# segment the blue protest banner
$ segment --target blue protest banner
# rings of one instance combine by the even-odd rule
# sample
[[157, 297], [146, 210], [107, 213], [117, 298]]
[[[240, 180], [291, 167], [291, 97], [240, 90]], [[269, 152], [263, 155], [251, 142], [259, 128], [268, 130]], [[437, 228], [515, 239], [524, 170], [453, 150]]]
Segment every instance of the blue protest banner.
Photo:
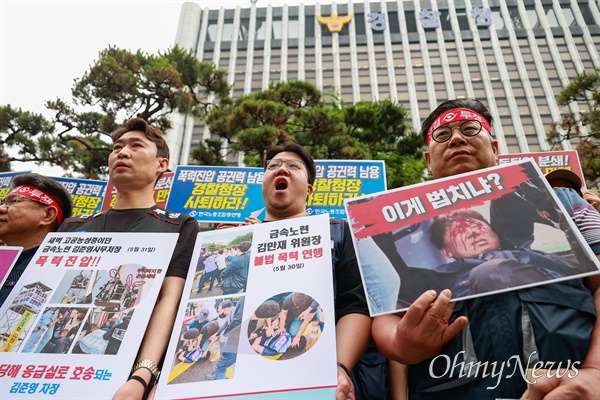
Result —
[[333, 217], [346, 218], [343, 200], [387, 190], [385, 168], [385, 161], [370, 160], [366, 161], [360, 160], [349, 161], [341, 160], [315, 160], [317, 171], [313, 194], [309, 198], [307, 204], [307, 212], [311, 215], [328, 213]]
[[18, 172], [10, 172], [0, 173], [0, 200], [4, 198], [9, 193], [12, 182], [15, 176], [16, 176], [32, 172], [30, 171], [20, 171]]
[[104, 198], [107, 182], [103, 181], [83, 179], [73, 178], [51, 177], [62, 185], [71, 195], [73, 203], [73, 211], [72, 216], [76, 216], [96, 213], [101, 211], [101, 206]]
[[[243, 223], [245, 218], [252, 216], [262, 219], [265, 215], [262, 194], [262, 180], [265, 172], [262, 168], [201, 166], [177, 166], [166, 207], [169, 211], [186, 213], [203, 222], [228, 223]], [[370, 194], [386, 190], [384, 161], [362, 161], [316, 160], [317, 174], [314, 186], [315, 191], [309, 198], [306, 211], [311, 215], [328, 213], [332, 216], [345, 218], [344, 199]]]
[[200, 166], [177, 166], [166, 208], [170, 211], [186, 213], [203, 222], [244, 222], [245, 218], [253, 215], [258, 216], [264, 208], [264, 203], [262, 197], [262, 181], [264, 173], [263, 168]]

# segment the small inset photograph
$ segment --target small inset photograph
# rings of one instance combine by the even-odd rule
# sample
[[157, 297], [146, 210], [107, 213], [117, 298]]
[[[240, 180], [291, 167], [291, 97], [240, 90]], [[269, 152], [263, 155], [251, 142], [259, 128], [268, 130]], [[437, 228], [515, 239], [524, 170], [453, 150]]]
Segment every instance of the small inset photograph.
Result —
[[43, 311], [26, 343], [23, 348], [22, 353], [40, 353], [63, 354], [68, 353], [78, 332], [85, 320], [88, 308], [60, 307], [47, 307]]
[[52, 292], [52, 285], [55, 284], [50, 278], [41, 273], [40, 280], [24, 284], [14, 289], [9, 295], [5, 302], [8, 306], [0, 317], [0, 352], [18, 352], [23, 344], [24, 340], [32, 329], [37, 318], [40, 316], [49, 297]]
[[244, 296], [232, 296], [223, 298], [189, 301], [184, 320], [180, 329], [179, 338], [167, 382], [169, 384], [175, 384], [225, 379], [233, 379], [235, 371], [244, 305]]
[[256, 353], [268, 359], [277, 360], [284, 360], [298, 357], [316, 345], [324, 328], [324, 314], [318, 302], [309, 295], [298, 292], [286, 292], [271, 297], [259, 305], [254, 312], [248, 325], [247, 337], [251, 346]]
[[129, 309], [118, 312], [111, 312], [100, 309], [92, 309], [83, 328], [80, 333], [76, 341], [72, 350], [72, 354], [100, 354], [113, 355], [117, 354], [130, 323], [134, 310]]
[[51, 299], [50, 303], [55, 304], [91, 304], [95, 295], [97, 295], [98, 289], [94, 290], [96, 284], [106, 275], [106, 271], [92, 270], [74, 270], [72, 271], [66, 271], [61, 281]]
[[94, 305], [107, 311], [116, 312], [125, 310], [133, 307], [142, 301], [146, 294], [150, 292], [154, 279], [156, 275], [156, 271], [137, 264], [125, 264], [115, 268], [111, 269], [95, 283], [94, 294]]
[[236, 229], [223, 229], [216, 234], [205, 237], [201, 247], [201, 251], [196, 266], [196, 271], [189, 299], [223, 296], [245, 293], [246, 289], [252, 248], [252, 230]]

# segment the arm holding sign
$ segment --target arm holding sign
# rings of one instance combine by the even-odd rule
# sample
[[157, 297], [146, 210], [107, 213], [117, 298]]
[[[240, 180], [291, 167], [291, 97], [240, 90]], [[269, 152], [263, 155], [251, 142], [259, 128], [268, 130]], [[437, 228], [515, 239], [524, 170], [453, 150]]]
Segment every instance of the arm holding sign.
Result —
[[451, 323], [449, 322], [456, 303], [450, 303], [451, 293], [447, 288], [438, 295], [432, 290], [424, 293], [415, 301], [405, 313], [380, 316], [374, 318], [372, 330], [373, 337], [378, 348], [389, 359], [405, 364], [416, 364], [439, 353], [442, 347], [447, 343], [467, 325], [468, 321], [466, 317], [461, 316]]
[[[165, 278], [161, 288], [160, 294], [153, 312], [137, 358], [138, 362], [136, 365], [142, 360], [150, 360], [155, 366], [159, 365], [161, 359], [166, 349], [169, 338], [172, 332], [174, 322], [185, 281], [185, 280], [178, 277], [170, 276]], [[140, 382], [136, 382], [132, 379], [123, 384], [113, 397], [114, 400], [121, 399], [141, 399], [144, 394], [144, 387]], [[144, 367], [133, 370], [132, 375], [139, 376], [146, 382], [156, 383], [156, 378], [150, 368]]]

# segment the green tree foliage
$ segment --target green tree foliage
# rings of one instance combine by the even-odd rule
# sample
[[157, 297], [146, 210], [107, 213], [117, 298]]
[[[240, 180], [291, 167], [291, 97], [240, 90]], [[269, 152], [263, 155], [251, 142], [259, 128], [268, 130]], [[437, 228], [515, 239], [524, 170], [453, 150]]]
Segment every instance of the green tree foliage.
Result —
[[229, 245], [227, 246], [232, 248], [236, 246], [240, 243], [244, 241], [247, 241], [252, 242], [253, 234], [253, 232], [248, 232], [233, 239]]
[[548, 142], [555, 146], [566, 140], [578, 139], [577, 149], [588, 187], [600, 185], [600, 69], [590, 72], [583, 72], [575, 76], [569, 85], [562, 90], [557, 98], [558, 104], [565, 106], [573, 102], [577, 102], [582, 110], [577, 114], [570, 113], [564, 114], [561, 120], [552, 124], [547, 136]]
[[[200, 63], [192, 53], [176, 46], [156, 56], [138, 51], [134, 53], [111, 46], [100, 52], [98, 58], [81, 78], [75, 80], [70, 103], [60, 99], [45, 102], [46, 107], [54, 116], [50, 119], [8, 105], [0, 107], [0, 168], [9, 168], [10, 161], [30, 161], [60, 166], [70, 175], [96, 179], [105, 177], [107, 172], [107, 157], [111, 149], [110, 134], [119, 125], [129, 118], [140, 117], [164, 130], [171, 128], [170, 113], [179, 112], [202, 118], [206, 113], [209, 96], [214, 95], [218, 106], [227, 102], [230, 88], [225, 78], [225, 71], [217, 70], [212, 63]], [[17, 149], [17, 156], [8, 156], [7, 148]]]
[[[214, 138], [222, 140], [230, 151], [244, 151], [246, 165], [264, 166], [266, 151], [272, 146], [295, 142], [305, 147], [315, 159], [385, 160], [389, 189], [423, 181], [425, 166], [422, 155], [424, 148], [420, 135], [408, 128], [406, 121], [406, 109], [388, 99], [375, 102], [362, 101], [352, 105], [346, 105], [334, 96], [330, 104], [325, 103], [321, 92], [310, 83], [301, 81], [275, 82], [266, 90], [243, 96], [230, 103], [211, 110], [205, 120]], [[192, 151], [192, 157], [204, 165], [215, 165], [214, 160], [221, 159], [224, 149], [212, 141], [207, 141]]]

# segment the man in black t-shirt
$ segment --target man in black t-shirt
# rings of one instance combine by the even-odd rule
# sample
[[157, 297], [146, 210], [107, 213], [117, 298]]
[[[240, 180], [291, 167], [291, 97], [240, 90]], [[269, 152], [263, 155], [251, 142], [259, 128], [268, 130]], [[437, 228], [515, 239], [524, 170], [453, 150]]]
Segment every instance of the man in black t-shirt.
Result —
[[59, 230], [63, 232], [168, 232], [179, 233], [179, 237], [156, 304], [141, 345], [132, 374], [140, 378], [130, 378], [115, 394], [114, 399], [141, 399], [144, 395], [144, 385], [133, 380], [143, 379], [150, 387], [156, 383], [158, 366], [166, 350], [183, 290], [198, 229], [198, 223], [188, 215], [170, 212], [156, 206], [154, 199], [154, 185], [162, 173], [166, 171], [169, 163], [169, 150], [160, 130], [153, 127], [141, 118], [135, 118], [129, 120], [112, 134], [113, 148], [108, 160], [110, 178], [117, 190], [117, 196], [113, 207], [106, 211], [90, 216], [72, 218], [65, 221]]
[[[339, 252], [335, 248], [334, 270], [335, 292], [336, 343], [338, 366], [338, 385], [336, 391], [336, 399], [354, 398], [355, 389], [349, 374], [365, 350], [370, 340], [371, 320], [348, 226], [344, 222], [343, 231], [343, 245]], [[283, 147], [277, 146], [269, 149], [266, 156], [266, 164], [262, 187], [262, 192], [266, 208], [265, 222], [307, 216], [306, 203], [313, 190], [313, 185], [316, 175], [316, 169], [313, 159], [305, 149], [296, 144], [289, 144]]]

